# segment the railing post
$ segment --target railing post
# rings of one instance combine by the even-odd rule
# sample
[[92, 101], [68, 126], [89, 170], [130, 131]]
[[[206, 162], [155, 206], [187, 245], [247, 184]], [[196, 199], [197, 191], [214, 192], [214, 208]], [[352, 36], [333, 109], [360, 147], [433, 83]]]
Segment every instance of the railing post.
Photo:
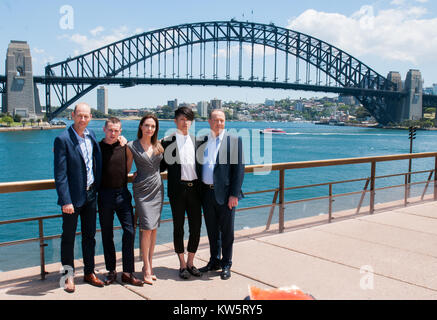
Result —
[[329, 186], [329, 211], [328, 222], [330, 223], [332, 219], [332, 201], [333, 203], [332, 194], [332, 183], [330, 183]]
[[40, 258], [41, 276], [41, 280], [45, 280], [46, 271], [45, 270], [45, 247], [48, 245], [44, 243], [43, 220], [41, 219], [40, 219], [38, 220], [39, 228], [39, 232], [40, 252]]
[[404, 206], [407, 206], [408, 202], [409, 192], [409, 184], [410, 178], [409, 174], [405, 174], [405, 182], [404, 199]]
[[272, 206], [270, 210], [269, 216], [266, 225], [266, 231], [269, 230], [271, 224], [272, 216], [273, 218], [274, 209], [275, 209], [278, 196], [278, 191], [279, 190], [275, 191], [274, 196], [272, 202]]
[[434, 201], [437, 201], [437, 157], [435, 157], [435, 161], [434, 176]]
[[433, 174], [433, 171], [431, 171], [429, 175], [428, 179], [423, 192], [421, 198], [421, 200], [423, 200], [428, 188], [430, 182]]
[[372, 160], [371, 164], [370, 191], [370, 208], [369, 213], [372, 214], [374, 213], [375, 195], [375, 178], [376, 166], [376, 162]]
[[279, 233], [283, 233], [284, 229], [284, 186], [285, 174], [285, 170], [281, 169], [279, 173]]
[[364, 186], [362, 194], [358, 205], [357, 208], [356, 214], [358, 214], [361, 208], [366, 192], [367, 189], [370, 181], [370, 179], [369, 177], [366, 181], [365, 186]]

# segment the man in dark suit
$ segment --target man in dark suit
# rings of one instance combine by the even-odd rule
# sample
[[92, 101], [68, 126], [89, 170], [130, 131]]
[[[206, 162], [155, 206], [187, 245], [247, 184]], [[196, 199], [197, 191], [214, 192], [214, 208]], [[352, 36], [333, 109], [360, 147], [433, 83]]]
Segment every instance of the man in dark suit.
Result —
[[[200, 197], [201, 185], [196, 172], [196, 147], [195, 138], [188, 133], [194, 117], [194, 113], [189, 107], [180, 107], [175, 112], [175, 123], [177, 127], [177, 132], [162, 139], [161, 143], [164, 149], [164, 156], [161, 162], [161, 171], [168, 170], [168, 195], [172, 211], [174, 231], [174, 249], [179, 259], [180, 263], [179, 276], [183, 279], [187, 279], [192, 275], [199, 278], [202, 275], [194, 265], [194, 257], [198, 247], [200, 238], [201, 220], [201, 201]], [[187, 249], [188, 253], [187, 261], [185, 261], [184, 252], [184, 230], [185, 212], [187, 213], [189, 229], [189, 237]]]
[[[101, 152], [93, 131], [86, 128], [91, 118], [91, 108], [85, 103], [78, 103], [72, 113], [73, 124], [54, 140], [54, 173], [56, 189], [58, 196], [58, 203], [62, 208], [62, 219], [63, 217], [61, 244], [61, 261], [64, 270], [74, 271], [74, 244], [78, 218], [80, 215], [82, 236], [82, 248], [84, 267], [84, 281], [101, 288], [105, 284], [94, 275], [95, 236], [96, 230], [96, 191], [99, 187], [101, 176]], [[68, 292], [74, 292], [75, 288], [73, 276], [69, 271], [65, 283], [64, 290]]]
[[243, 195], [241, 189], [244, 177], [244, 169], [242, 141], [240, 137], [230, 135], [224, 130], [225, 126], [225, 113], [220, 109], [213, 109], [208, 119], [211, 130], [210, 134], [202, 139], [198, 154], [200, 155], [202, 165], [198, 165], [198, 172], [201, 176], [203, 188], [202, 204], [210, 247], [210, 259], [208, 264], [199, 270], [202, 272], [221, 269], [221, 279], [225, 280], [230, 278], [231, 274], [230, 270], [232, 263], [232, 253], [234, 238], [234, 229], [235, 209]]

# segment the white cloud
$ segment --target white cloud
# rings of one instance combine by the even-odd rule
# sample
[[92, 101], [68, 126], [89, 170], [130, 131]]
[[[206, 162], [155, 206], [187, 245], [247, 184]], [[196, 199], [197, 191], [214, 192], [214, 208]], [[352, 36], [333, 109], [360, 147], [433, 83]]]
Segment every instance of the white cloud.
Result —
[[33, 50], [33, 52], [37, 54], [41, 54], [45, 53], [45, 50], [44, 49], [40, 49], [36, 47], [34, 47]]
[[[401, 7], [392, 9], [376, 11], [372, 6], [363, 6], [360, 10], [349, 16], [336, 13], [329, 13], [313, 10], [307, 10], [297, 17], [289, 21], [288, 28], [314, 36], [336, 46], [363, 61], [366, 56], [378, 57], [385, 59], [416, 64], [420, 61], [426, 60], [433, 61], [437, 50], [437, 18], [428, 19], [422, 18], [428, 11], [422, 7]], [[402, 2], [396, 0], [392, 2]]]
[[390, 4], [395, 5], [403, 5], [405, 4], [405, 0], [392, 0], [390, 3]]
[[139, 30], [138, 28], [133, 31], [129, 31], [129, 28], [125, 26], [120, 27], [112, 30], [110, 34], [102, 34], [105, 28], [101, 27], [97, 27], [89, 32], [92, 36], [85, 35], [77, 33], [72, 35], [65, 34], [59, 37], [59, 39], [67, 39], [80, 47], [73, 49], [74, 54], [76, 55], [88, 52], [93, 50], [107, 45], [114, 42], [121, 40], [130, 36], [134, 34]]
[[99, 26], [94, 29], [90, 30], [90, 32], [93, 36], [97, 36], [97, 35], [105, 30], [104, 27], [100, 26]]

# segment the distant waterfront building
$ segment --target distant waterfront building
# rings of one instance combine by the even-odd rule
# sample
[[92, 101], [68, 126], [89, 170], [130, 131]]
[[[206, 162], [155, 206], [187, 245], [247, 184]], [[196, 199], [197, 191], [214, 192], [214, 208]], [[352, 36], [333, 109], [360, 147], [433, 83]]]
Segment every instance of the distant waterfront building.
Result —
[[211, 101], [211, 109], [221, 109], [222, 107], [222, 101], [218, 99], [214, 99], [212, 100]]
[[125, 109], [127, 110], [122, 110], [123, 115], [128, 116], [138, 116], [139, 114], [139, 110], [133, 109]]
[[199, 103], [198, 101], [197, 108], [198, 112], [201, 117], [208, 117], [208, 102], [206, 101], [200, 101]]
[[295, 106], [295, 110], [301, 112], [305, 111], [304, 110], [304, 105], [302, 101], [298, 101]]
[[432, 87], [426, 87], [428, 88], [424, 88], [423, 91], [424, 94], [428, 94], [432, 95], [436, 93], [434, 93], [434, 88]]
[[275, 106], [275, 100], [267, 99], [265, 99], [265, 106]]
[[175, 110], [178, 108], [178, 103], [177, 99], [173, 99], [175, 100], [169, 100], [167, 103], [167, 105], [171, 108]]
[[339, 103], [344, 103], [346, 105], [354, 106], [359, 104], [359, 101], [353, 96], [347, 96], [339, 95], [338, 100]]
[[437, 84], [433, 84], [432, 86], [433, 90], [433, 94], [436, 95], [437, 95]]
[[103, 86], [100, 86], [97, 90], [97, 110], [105, 114], [108, 114], [108, 93], [107, 89]]

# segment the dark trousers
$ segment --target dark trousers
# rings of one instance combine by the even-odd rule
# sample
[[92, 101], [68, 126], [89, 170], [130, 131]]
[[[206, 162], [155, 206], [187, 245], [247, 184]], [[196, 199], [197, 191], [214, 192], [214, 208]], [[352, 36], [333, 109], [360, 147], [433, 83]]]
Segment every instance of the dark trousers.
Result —
[[196, 253], [199, 244], [201, 225], [201, 202], [198, 190], [199, 186], [196, 181], [193, 186], [189, 186], [182, 181], [180, 191], [177, 195], [169, 199], [171, 207], [173, 219], [173, 235], [174, 249], [177, 254], [184, 253], [184, 232], [185, 212], [187, 213], [189, 229], [189, 237], [187, 251], [192, 253]]
[[130, 273], [134, 272], [134, 222], [132, 202], [132, 197], [126, 186], [125, 188], [115, 189], [102, 189], [99, 191], [98, 198], [99, 218], [100, 222], [106, 269], [109, 271], [116, 271], [116, 256], [115, 247], [113, 239], [113, 232], [114, 212], [116, 213], [121, 225], [123, 231], [122, 242], [122, 256], [123, 272]]
[[70, 266], [74, 269], [74, 247], [78, 218], [80, 215], [82, 238], [82, 249], [84, 268], [84, 273], [89, 274], [94, 272], [95, 262], [94, 264], [95, 244], [96, 222], [96, 193], [94, 189], [87, 192], [87, 201], [82, 207], [74, 207], [74, 213], [70, 214], [62, 213], [63, 222], [62, 226], [61, 247], [61, 262], [63, 266]]
[[214, 264], [220, 264], [222, 268], [227, 267], [231, 268], [232, 262], [232, 256], [234, 236], [235, 207], [231, 211], [228, 207], [227, 204], [221, 205], [216, 202], [214, 190], [204, 186], [203, 191], [202, 203], [205, 222], [207, 230], [210, 247], [210, 262]]

